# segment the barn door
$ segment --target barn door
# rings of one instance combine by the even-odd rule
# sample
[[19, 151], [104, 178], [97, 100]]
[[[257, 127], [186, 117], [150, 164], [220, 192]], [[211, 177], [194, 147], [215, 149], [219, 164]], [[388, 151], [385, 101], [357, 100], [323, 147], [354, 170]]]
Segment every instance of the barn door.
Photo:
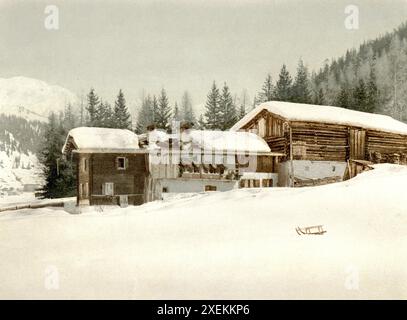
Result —
[[365, 146], [366, 134], [365, 130], [355, 129], [350, 129], [349, 136], [349, 144], [350, 152], [349, 157], [350, 159], [359, 160], [364, 160], [365, 158]]

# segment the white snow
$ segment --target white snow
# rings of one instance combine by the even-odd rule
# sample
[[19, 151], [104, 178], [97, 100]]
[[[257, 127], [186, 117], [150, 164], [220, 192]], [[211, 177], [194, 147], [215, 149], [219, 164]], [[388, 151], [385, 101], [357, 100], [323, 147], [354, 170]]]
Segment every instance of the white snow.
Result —
[[325, 123], [346, 125], [400, 134], [407, 134], [407, 124], [396, 120], [386, 115], [367, 113], [331, 106], [326, 106], [285, 102], [275, 101], [271, 101], [260, 104], [234, 125], [231, 129], [233, 132], [239, 130], [255, 116], [264, 109], [282, 117], [289, 121], [300, 121], [321, 122]]
[[[407, 167], [393, 165], [377, 165], [374, 170], [364, 173], [349, 181], [317, 187], [291, 189], [287, 188], [241, 189], [225, 192], [202, 193], [165, 201], [157, 201], [137, 207], [120, 208], [94, 207], [86, 209], [86, 213], [71, 215], [60, 209], [23, 210], [0, 214], [0, 298], [76, 298], [193, 299], [265, 299], [269, 298], [348, 299], [407, 299], [407, 213], [405, 201], [407, 186]], [[294, 228], [323, 224], [328, 233], [318, 236], [299, 236]]]
[[41, 166], [36, 156], [30, 152], [26, 154], [15, 151], [10, 151], [8, 155], [6, 151], [0, 151], [0, 197], [5, 194], [22, 190], [26, 184], [32, 184], [39, 185], [43, 184], [43, 179], [41, 175]]
[[242, 175], [241, 179], [270, 179], [275, 178], [276, 174], [276, 173], [258, 172], [243, 172]]
[[[162, 130], [155, 129], [153, 130], [148, 132], [146, 135], [148, 142], [148, 149], [161, 149], [160, 144], [167, 143], [169, 142], [169, 136], [166, 132]], [[143, 135], [140, 136], [144, 136], [144, 134]]]
[[0, 78], [0, 113], [11, 114], [17, 115], [29, 120], [34, 120], [47, 121], [47, 116], [50, 111], [63, 111], [65, 107], [68, 103], [76, 104], [78, 101], [78, 97], [70, 91], [62, 87], [55, 85], [51, 85], [41, 80], [24, 77], [14, 77], [10, 78]]
[[270, 149], [266, 142], [260, 137], [255, 134], [247, 132], [218, 131], [200, 130], [190, 130], [190, 134], [193, 142], [201, 145], [205, 149], [220, 151], [227, 150], [245, 152], [243, 151], [252, 152], [270, 152]]
[[18, 204], [25, 203], [29, 202], [30, 203], [37, 200], [35, 196], [34, 192], [24, 192], [14, 195], [0, 196], [0, 208]]
[[76, 146], [79, 151], [98, 151], [100, 152], [112, 150], [121, 150], [130, 152], [139, 149], [138, 138], [136, 134], [129, 130], [125, 129], [97, 128], [95, 127], [80, 127], [70, 130], [69, 132], [62, 150], [64, 153], [69, 138], [72, 137]]
[[247, 132], [220, 131], [218, 130], [200, 130], [190, 129], [179, 133], [171, 134], [167, 134], [163, 131], [157, 130], [148, 133], [149, 141], [149, 148], [154, 149], [160, 147], [156, 144], [166, 142], [171, 138], [179, 139], [186, 149], [192, 148], [196, 146], [205, 150], [212, 151], [254, 152], [262, 153], [263, 152], [270, 152], [270, 149], [266, 142], [260, 137], [255, 134]]

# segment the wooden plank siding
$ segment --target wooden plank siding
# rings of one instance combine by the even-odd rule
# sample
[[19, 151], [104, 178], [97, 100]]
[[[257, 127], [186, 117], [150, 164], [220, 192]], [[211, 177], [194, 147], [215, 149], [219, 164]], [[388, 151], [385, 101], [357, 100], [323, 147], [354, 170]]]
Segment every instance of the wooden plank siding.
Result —
[[[118, 204], [119, 195], [127, 195], [129, 204], [135, 205], [144, 203], [146, 176], [148, 174], [145, 154], [111, 153], [99, 153], [97, 154], [78, 154], [78, 160], [79, 164], [77, 169], [78, 185], [78, 190], [81, 190], [82, 185], [88, 184], [88, 192], [87, 196], [80, 192], [78, 194], [78, 205], [85, 200], [89, 200], [90, 205], [113, 204]], [[105, 183], [114, 183], [114, 196], [104, 195], [102, 190]], [[126, 158], [126, 169], [117, 169], [117, 157], [122, 157]], [[87, 170], [84, 169], [84, 159], [88, 159], [87, 166]]]
[[[376, 163], [380, 163], [387, 162], [392, 163], [407, 164], [407, 135], [404, 135], [344, 125], [324, 123], [320, 122], [290, 121], [286, 120], [279, 116], [263, 110], [242, 128], [244, 131], [259, 131], [259, 119], [266, 119], [266, 134], [263, 138], [268, 144], [272, 152], [277, 152], [284, 153], [285, 157], [281, 158], [280, 161], [288, 161], [291, 157], [291, 149], [293, 154], [291, 159], [298, 160], [337, 161], [344, 162], [350, 160], [367, 160]], [[292, 146], [290, 146], [290, 128], [291, 130]]]
[[366, 153], [366, 131], [362, 129], [349, 128], [349, 159], [358, 160], [363, 160], [367, 157], [365, 155]]
[[[91, 178], [90, 171], [91, 155], [89, 154], [78, 154], [77, 157], [78, 162], [77, 163], [77, 203], [78, 205], [82, 203], [84, 201], [88, 201], [89, 199], [90, 190], [89, 190], [91, 183], [90, 185]], [[88, 191], [86, 195], [83, 192], [83, 186], [86, 185], [86, 183], [88, 187]], [[87, 166], [85, 169], [84, 161], [86, 160], [87, 162]]]
[[265, 110], [263, 110], [244, 126], [243, 130], [258, 133], [259, 131], [259, 122], [261, 118], [265, 119], [266, 127], [266, 133], [264, 137], [262, 137], [268, 144], [272, 152], [287, 154], [289, 154], [289, 145], [287, 142], [288, 134], [288, 130], [287, 121], [280, 117], [272, 114]]
[[246, 131], [254, 131], [252, 130], [259, 131], [259, 126], [258, 124], [260, 119], [266, 119], [266, 133], [265, 137], [284, 137], [284, 123], [286, 122], [283, 118], [270, 114], [268, 111], [264, 110], [258, 114], [249, 122], [242, 128]]
[[397, 163], [407, 165], [407, 136], [392, 133], [382, 132], [374, 130], [367, 131], [366, 144], [366, 156], [367, 160], [377, 163], [382, 163], [386, 162]]
[[296, 121], [290, 123], [292, 130], [293, 152], [293, 156], [294, 160], [313, 160], [336, 161], [346, 161], [348, 153], [348, 128], [344, 126], [320, 123], [302, 122]]

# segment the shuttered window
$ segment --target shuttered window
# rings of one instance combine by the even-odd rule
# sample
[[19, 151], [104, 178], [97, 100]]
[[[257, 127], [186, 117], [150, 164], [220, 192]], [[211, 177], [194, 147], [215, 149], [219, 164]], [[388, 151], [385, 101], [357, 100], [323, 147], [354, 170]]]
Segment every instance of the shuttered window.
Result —
[[102, 185], [102, 194], [105, 195], [110, 195], [110, 196], [114, 195], [114, 183], [108, 182], [103, 184]]
[[126, 170], [128, 165], [128, 161], [127, 158], [123, 157], [117, 157], [116, 160], [116, 168], [119, 170]]
[[82, 166], [83, 172], [87, 172], [88, 168], [88, 159], [86, 158], [85, 157], [82, 161]]

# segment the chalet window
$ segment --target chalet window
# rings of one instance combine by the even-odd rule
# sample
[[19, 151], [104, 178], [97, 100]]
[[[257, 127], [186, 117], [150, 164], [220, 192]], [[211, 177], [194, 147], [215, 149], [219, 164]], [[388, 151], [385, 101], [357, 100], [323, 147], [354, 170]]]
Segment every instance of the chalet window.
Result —
[[125, 170], [127, 166], [127, 159], [124, 157], [117, 157], [116, 160], [116, 166], [118, 170]]
[[217, 187], [215, 186], [210, 185], [206, 185], [205, 188], [205, 192], [208, 191], [216, 191], [217, 189]]
[[162, 189], [162, 193], [168, 193], [168, 188], [167, 187], [163, 187]]
[[107, 183], [102, 184], [102, 194], [104, 195], [108, 195], [113, 196], [114, 194], [114, 183], [109, 182]]
[[86, 158], [85, 157], [82, 161], [82, 167], [84, 172], [87, 172], [88, 168], [88, 159]]

